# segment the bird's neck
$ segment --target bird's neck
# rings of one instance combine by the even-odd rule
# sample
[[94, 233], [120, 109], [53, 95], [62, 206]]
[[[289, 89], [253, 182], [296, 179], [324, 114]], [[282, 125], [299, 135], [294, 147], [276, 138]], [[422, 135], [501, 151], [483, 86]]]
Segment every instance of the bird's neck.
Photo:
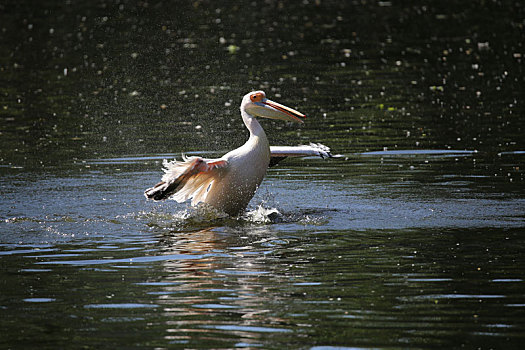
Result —
[[250, 136], [243, 146], [237, 149], [241, 154], [249, 156], [249, 159], [252, 166], [258, 169], [263, 169], [265, 173], [270, 161], [270, 148], [268, 140], [262, 127], [256, 119], [245, 111], [241, 111], [243, 121], [250, 133]]
[[241, 113], [243, 121], [250, 133], [250, 138], [255, 137], [259, 137], [265, 139], [267, 138], [263, 128], [262, 127], [255, 117], [251, 116], [250, 114], [243, 110], [241, 110]]

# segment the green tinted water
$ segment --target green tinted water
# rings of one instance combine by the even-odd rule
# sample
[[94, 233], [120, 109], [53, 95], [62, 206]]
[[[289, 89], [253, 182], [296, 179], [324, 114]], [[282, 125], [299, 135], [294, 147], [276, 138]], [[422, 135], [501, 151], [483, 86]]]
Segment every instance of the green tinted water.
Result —
[[[89, 3], [51, 2], [42, 3], [12, 2], [0, 5], [0, 301], [1, 348], [123, 347], [164, 348], [519, 348], [523, 340], [525, 317], [523, 144], [523, 29], [525, 10], [519, 3], [493, 2], [403, 4], [395, 2], [227, 3], [223, 2], [154, 3], [126, 1]], [[269, 97], [309, 115], [304, 126], [262, 121], [272, 145], [290, 145], [318, 142], [328, 145], [342, 158], [287, 160], [270, 170], [244, 218], [230, 219], [190, 210], [184, 204], [146, 202], [141, 192], [160, 178], [162, 158], [180, 157], [180, 152], [216, 156], [242, 144], [247, 136], [237, 111], [242, 95], [253, 89], [264, 89]]]

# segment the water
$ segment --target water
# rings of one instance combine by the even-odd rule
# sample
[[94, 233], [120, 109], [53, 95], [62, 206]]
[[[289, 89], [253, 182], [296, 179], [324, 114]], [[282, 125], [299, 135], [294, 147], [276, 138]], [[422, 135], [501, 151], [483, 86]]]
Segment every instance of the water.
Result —
[[[211, 3], [197, 1], [174, 5], [127, 1], [87, 3], [49, 1], [40, 5], [15, 1], [0, 6], [0, 348], [278, 348], [326, 349], [521, 348], [525, 332], [525, 232], [523, 66], [524, 6], [516, 2], [427, 3], [418, 5], [390, 2]], [[171, 201], [160, 203], [147, 202], [141, 192], [160, 178], [162, 159], [188, 155], [216, 156], [243, 143], [246, 135], [237, 110], [242, 96], [251, 89], [264, 89], [269, 97], [308, 114], [304, 127], [263, 120], [272, 145], [290, 145], [321, 141], [342, 157], [331, 159], [288, 159], [271, 169], [243, 218], [231, 218]]]

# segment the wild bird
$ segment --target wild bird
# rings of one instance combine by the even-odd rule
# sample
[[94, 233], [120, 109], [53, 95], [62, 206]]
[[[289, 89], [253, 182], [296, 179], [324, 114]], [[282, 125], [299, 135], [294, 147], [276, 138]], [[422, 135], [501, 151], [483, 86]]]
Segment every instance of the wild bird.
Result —
[[143, 192], [148, 199], [161, 200], [172, 197], [179, 203], [191, 199], [192, 206], [205, 203], [224, 213], [235, 216], [243, 213], [262, 181], [268, 168], [286, 157], [319, 156], [323, 158], [332, 157], [329, 147], [319, 144], [314, 144], [298, 146], [270, 146], [266, 134], [256, 118], [261, 117], [301, 123], [305, 115], [295, 110], [268, 99], [263, 91], [256, 91], [246, 94], [243, 98], [240, 108], [242, 119], [250, 134], [249, 138], [244, 145], [229, 152], [220, 158], [208, 159], [194, 156], [190, 157], [183, 156], [183, 161], [174, 160], [170, 162], [164, 160], [164, 175], [159, 183]]

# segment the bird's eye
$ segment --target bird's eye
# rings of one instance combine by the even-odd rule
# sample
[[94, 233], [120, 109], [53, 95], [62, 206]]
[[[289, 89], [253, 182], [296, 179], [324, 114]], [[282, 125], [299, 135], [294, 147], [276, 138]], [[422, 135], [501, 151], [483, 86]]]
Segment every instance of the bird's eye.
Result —
[[263, 100], [263, 95], [261, 93], [258, 93], [251, 95], [250, 98], [252, 102], [259, 102]]

